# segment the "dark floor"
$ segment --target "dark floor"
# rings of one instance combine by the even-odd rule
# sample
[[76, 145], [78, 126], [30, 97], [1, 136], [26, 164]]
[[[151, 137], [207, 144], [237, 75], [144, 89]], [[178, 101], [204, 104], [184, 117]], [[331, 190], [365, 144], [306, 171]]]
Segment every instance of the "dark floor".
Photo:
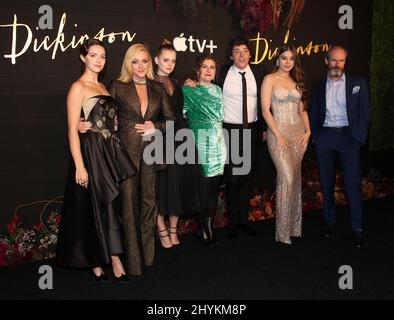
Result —
[[[89, 270], [78, 271], [54, 268], [54, 290], [40, 290], [38, 284], [40, 276], [37, 269], [44, 264], [53, 265], [53, 260], [35, 262], [21, 265], [0, 268], [0, 299], [120, 299], [143, 300], [181, 300], [188, 299], [218, 300], [327, 299], [394, 299], [394, 198], [385, 198], [365, 202], [366, 247], [361, 250], [354, 249], [351, 238], [347, 206], [338, 207], [338, 222], [334, 238], [329, 240], [323, 238], [321, 232], [321, 212], [309, 212], [304, 215], [303, 230], [303, 238], [295, 239], [291, 247], [274, 242], [274, 220], [256, 222], [252, 225], [261, 233], [256, 239], [243, 235], [236, 241], [230, 241], [225, 236], [225, 230], [217, 230], [221, 242], [218, 246], [208, 249], [199, 244], [191, 234], [181, 238], [183, 244], [182, 249], [166, 251], [159, 247], [155, 266], [149, 268], [143, 276], [131, 278], [128, 284], [111, 283], [107, 284], [96, 283]], [[341, 290], [338, 285], [339, 278], [343, 275], [338, 272], [341, 265], [350, 265], [353, 271], [353, 290]]]

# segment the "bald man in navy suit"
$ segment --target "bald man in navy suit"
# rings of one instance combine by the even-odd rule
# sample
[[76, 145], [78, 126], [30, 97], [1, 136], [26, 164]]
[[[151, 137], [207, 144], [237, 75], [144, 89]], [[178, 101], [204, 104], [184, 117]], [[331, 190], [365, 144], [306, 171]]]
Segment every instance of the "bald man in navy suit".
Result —
[[310, 116], [312, 139], [316, 152], [319, 168], [321, 185], [323, 193], [323, 209], [325, 224], [324, 233], [327, 238], [334, 236], [334, 227], [336, 219], [336, 212], [334, 191], [336, 172], [336, 161], [339, 156], [342, 168], [345, 189], [350, 209], [353, 237], [356, 248], [361, 248], [363, 244], [363, 232], [362, 221], [363, 207], [361, 189], [361, 174], [360, 153], [361, 147], [365, 144], [371, 117], [370, 110], [369, 92], [367, 81], [363, 78], [349, 75], [344, 72], [348, 52], [343, 46], [334, 46], [328, 51], [325, 61], [328, 70], [327, 77], [314, 85], [312, 92], [310, 108]]

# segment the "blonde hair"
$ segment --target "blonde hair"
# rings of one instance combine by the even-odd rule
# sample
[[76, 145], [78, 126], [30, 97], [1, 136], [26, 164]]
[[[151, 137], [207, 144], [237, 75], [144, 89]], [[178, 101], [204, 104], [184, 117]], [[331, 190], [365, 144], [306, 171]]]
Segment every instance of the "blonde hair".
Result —
[[133, 78], [133, 73], [131, 65], [131, 62], [139, 52], [144, 51], [147, 53], [148, 59], [148, 63], [147, 78], [151, 80], [155, 79], [154, 78], [154, 75], [151, 55], [150, 54], [148, 48], [144, 45], [140, 43], [136, 43], [129, 47], [125, 54], [125, 56], [122, 65], [121, 72], [117, 80], [121, 81], [122, 82], [128, 82], [132, 80]]

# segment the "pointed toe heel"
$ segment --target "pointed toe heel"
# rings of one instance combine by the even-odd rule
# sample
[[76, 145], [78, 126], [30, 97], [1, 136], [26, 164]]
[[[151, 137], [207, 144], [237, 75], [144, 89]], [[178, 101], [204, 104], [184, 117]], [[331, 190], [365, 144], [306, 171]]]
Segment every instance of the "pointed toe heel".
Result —
[[107, 283], [109, 282], [107, 274], [102, 274], [98, 276], [95, 274], [94, 273], [95, 280], [100, 283]]
[[114, 274], [115, 281], [119, 283], [128, 283], [129, 281], [129, 279], [127, 275], [123, 274], [119, 277], [116, 277]]

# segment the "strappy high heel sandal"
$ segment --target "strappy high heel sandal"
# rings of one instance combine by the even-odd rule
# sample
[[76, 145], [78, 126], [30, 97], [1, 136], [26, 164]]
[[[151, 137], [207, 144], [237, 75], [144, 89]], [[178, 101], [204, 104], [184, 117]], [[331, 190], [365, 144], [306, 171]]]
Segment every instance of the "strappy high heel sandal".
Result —
[[[178, 234], [177, 227], [174, 227], [170, 226], [168, 230], [169, 234], [176, 234], [176, 235]], [[170, 239], [173, 246], [179, 246], [180, 244], [180, 243], [178, 238], [178, 242], [173, 243], [170, 235]]]
[[[165, 249], [171, 249], [172, 247], [172, 245], [171, 238], [170, 238], [168, 230], [164, 229], [165, 230], [158, 230], [157, 233], [159, 240], [160, 238], [161, 246]], [[162, 239], [168, 237], [169, 241], [171, 245], [169, 246], [165, 246]]]

